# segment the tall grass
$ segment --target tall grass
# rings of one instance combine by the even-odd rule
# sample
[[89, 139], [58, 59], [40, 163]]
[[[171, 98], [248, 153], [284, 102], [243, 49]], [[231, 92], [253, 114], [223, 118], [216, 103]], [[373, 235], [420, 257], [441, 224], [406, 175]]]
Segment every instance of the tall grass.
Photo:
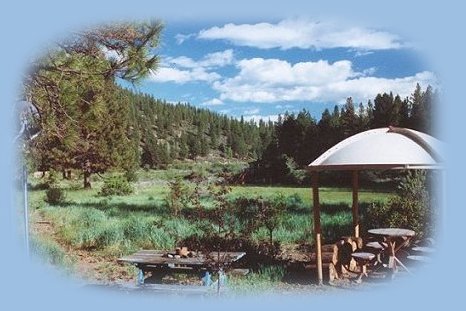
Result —
[[31, 237], [30, 244], [32, 253], [36, 255], [40, 260], [46, 263], [64, 268], [68, 272], [72, 270], [74, 262], [73, 258], [67, 255], [63, 249], [55, 242], [51, 240], [37, 237]]
[[115, 211], [111, 209], [107, 212], [95, 208], [75, 206], [69, 206], [65, 208], [59, 208], [49, 207], [44, 210], [45, 215], [53, 220], [58, 226], [59, 230], [59, 234], [65, 242], [76, 248], [101, 250], [120, 248], [122, 252], [132, 251], [139, 248], [147, 248], [166, 249], [173, 248], [176, 242], [196, 233], [197, 228], [194, 223], [182, 218], [172, 218], [164, 219], [154, 216], [148, 216], [146, 213], [136, 212], [126, 217], [122, 217], [114, 216]]
[[271, 266], [265, 266], [261, 267], [258, 271], [251, 273], [244, 277], [232, 277], [229, 282], [229, 286], [232, 290], [234, 294], [247, 295], [262, 293], [273, 290], [277, 282], [281, 282], [286, 273], [286, 269], [282, 266], [278, 265], [273, 265]]
[[[67, 190], [67, 202], [57, 206], [51, 206], [44, 202], [45, 191], [37, 186], [31, 192], [31, 204], [44, 212], [45, 217], [52, 221], [60, 239], [72, 247], [95, 250], [116, 255], [129, 253], [140, 248], [171, 249], [180, 241], [192, 235], [203, 235], [196, 220], [186, 218], [182, 216], [176, 218], [172, 216], [164, 200], [169, 190], [166, 182], [176, 177], [189, 175], [192, 170], [206, 171], [208, 175], [213, 175], [223, 170], [225, 166], [206, 163], [178, 163], [168, 170], [150, 171], [138, 171], [139, 182], [135, 186], [136, 192], [128, 196], [111, 196], [104, 198], [96, 196], [103, 182], [97, 175], [93, 181], [93, 189], [89, 190], [78, 189], [76, 181], [60, 181], [60, 186]], [[274, 198], [279, 192], [284, 195], [287, 207], [284, 219], [273, 233], [273, 239], [283, 244], [305, 242], [312, 242], [312, 219], [311, 192], [309, 188], [284, 187], [258, 187], [234, 186], [229, 196], [232, 201], [236, 197], [255, 197], [260, 196], [266, 199]], [[323, 237], [327, 242], [351, 233], [351, 189], [321, 188], [322, 218]], [[391, 196], [391, 194], [366, 191], [361, 191], [359, 197], [361, 204], [372, 202], [386, 202]], [[251, 236], [255, 241], [268, 239], [268, 231], [261, 227]], [[201, 197], [202, 205], [207, 211], [213, 208], [212, 198]], [[233, 171], [241, 168], [242, 163], [230, 163], [227, 169]], [[58, 254], [59, 250], [50, 245], [50, 252]], [[191, 190], [195, 183], [186, 181]], [[39, 184], [41, 180], [33, 180], [34, 184]]]

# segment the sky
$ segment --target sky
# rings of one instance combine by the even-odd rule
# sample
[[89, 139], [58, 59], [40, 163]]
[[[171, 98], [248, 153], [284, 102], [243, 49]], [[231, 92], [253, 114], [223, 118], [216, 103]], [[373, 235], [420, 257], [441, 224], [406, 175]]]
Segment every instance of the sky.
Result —
[[437, 86], [436, 76], [429, 68], [413, 43], [404, 40], [396, 34], [382, 29], [373, 29], [334, 22], [297, 18], [268, 21], [256, 21], [236, 23], [224, 22], [199, 24], [166, 23], [159, 48], [153, 51], [161, 57], [160, 67], [135, 87], [136, 91], [147, 93], [174, 103], [181, 102], [212, 110], [238, 118], [242, 116], [247, 120], [276, 120], [279, 114], [308, 110], [317, 121], [326, 107], [332, 111], [335, 105], [343, 105], [348, 97], [353, 97], [353, 102], [366, 104], [369, 99], [373, 100], [378, 93], [392, 92], [404, 98], [412, 93], [417, 82], [424, 88], [428, 85]]

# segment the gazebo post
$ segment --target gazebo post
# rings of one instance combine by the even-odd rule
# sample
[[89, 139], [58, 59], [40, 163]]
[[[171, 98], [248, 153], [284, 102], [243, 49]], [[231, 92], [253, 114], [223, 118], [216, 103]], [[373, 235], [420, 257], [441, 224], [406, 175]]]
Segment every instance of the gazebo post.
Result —
[[358, 190], [359, 186], [358, 175], [358, 171], [353, 169], [352, 174], [352, 208], [353, 228], [354, 236], [359, 238], [359, 213], [358, 208], [359, 210], [358, 199]]
[[316, 261], [317, 271], [318, 285], [323, 285], [322, 256], [321, 234], [320, 213], [319, 191], [318, 182], [318, 172], [314, 171], [311, 176], [312, 182], [313, 206], [313, 224], [314, 234], [316, 249]]

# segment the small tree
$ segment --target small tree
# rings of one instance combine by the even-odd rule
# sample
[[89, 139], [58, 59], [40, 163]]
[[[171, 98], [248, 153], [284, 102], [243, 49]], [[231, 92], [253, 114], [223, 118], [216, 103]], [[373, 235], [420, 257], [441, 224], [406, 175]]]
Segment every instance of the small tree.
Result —
[[187, 187], [180, 178], [177, 178], [172, 181], [168, 182], [169, 187], [170, 191], [166, 199], [167, 203], [169, 207], [172, 212], [173, 216], [178, 216], [182, 208], [185, 204], [186, 200]]
[[279, 194], [270, 201], [268, 200], [262, 200], [260, 208], [260, 214], [261, 222], [267, 229], [269, 233], [269, 241], [272, 246], [273, 242], [273, 233], [278, 226], [282, 223], [283, 217], [285, 210], [286, 204], [283, 195]]
[[48, 187], [46, 191], [46, 195], [45, 200], [48, 203], [52, 205], [58, 205], [65, 202], [66, 198], [65, 192], [64, 191], [60, 186], [57, 178], [57, 174], [54, 170], [50, 171], [50, 172], [46, 182]]
[[217, 257], [215, 260], [211, 259], [211, 265], [218, 272], [219, 278], [217, 288], [217, 294], [220, 290], [221, 281], [220, 279], [223, 275], [223, 271], [227, 268], [226, 266], [228, 262], [226, 256], [221, 256], [222, 241], [227, 243], [235, 238], [235, 228], [236, 218], [234, 214], [231, 202], [227, 199], [227, 195], [231, 192], [231, 189], [227, 183], [226, 178], [222, 177], [216, 184], [208, 188], [213, 199], [214, 207], [212, 221], [215, 229], [210, 233], [217, 242], [216, 245], [211, 245], [212, 251], [216, 249]]
[[257, 198], [251, 198], [241, 197], [234, 200], [235, 211], [235, 215], [238, 220], [240, 224], [240, 231], [243, 236], [248, 239], [252, 236], [250, 235], [259, 228], [261, 224], [261, 221], [259, 217], [260, 213], [261, 197]]

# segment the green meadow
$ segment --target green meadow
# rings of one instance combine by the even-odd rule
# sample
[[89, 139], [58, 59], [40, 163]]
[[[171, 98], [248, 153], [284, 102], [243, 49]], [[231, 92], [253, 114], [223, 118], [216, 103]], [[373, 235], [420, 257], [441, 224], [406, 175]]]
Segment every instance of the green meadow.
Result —
[[[180, 215], [174, 216], [167, 204], [167, 197], [170, 191], [168, 182], [174, 178], [188, 175], [190, 171], [186, 169], [173, 168], [166, 170], [138, 171], [138, 181], [133, 183], [134, 193], [124, 196], [100, 196], [99, 192], [102, 186], [102, 177], [94, 176], [92, 189], [82, 190], [80, 180], [59, 180], [59, 186], [65, 191], [65, 201], [57, 205], [51, 205], [45, 201], [44, 179], [31, 177], [30, 205], [33, 214], [51, 223], [56, 233], [53, 238], [60, 244], [72, 249], [91, 250], [93, 254], [114, 257], [128, 254], [142, 248], [151, 249], [173, 249], [180, 241], [194, 235], [199, 236], [204, 235], [197, 220]], [[281, 244], [312, 243], [312, 222], [311, 191], [309, 187], [297, 187], [233, 186], [227, 196], [231, 199], [242, 197], [249, 198], [260, 197], [271, 198], [279, 194], [284, 197], [286, 209], [281, 222], [274, 231], [273, 239]], [[325, 241], [330, 242], [340, 237], [351, 233], [351, 204], [352, 196], [351, 189], [341, 188], [321, 188], [320, 197], [322, 208], [322, 226]], [[373, 203], [386, 202], [392, 194], [362, 189], [359, 196], [362, 212]], [[259, 228], [249, 237], [254, 241], [266, 240], [268, 236], [266, 228]], [[201, 197], [202, 206], [207, 210], [212, 208], [209, 197]], [[187, 191], [195, 187], [195, 182], [184, 180]], [[62, 256], [54, 246], [52, 255]], [[50, 245], [54, 241], [46, 241]]]

